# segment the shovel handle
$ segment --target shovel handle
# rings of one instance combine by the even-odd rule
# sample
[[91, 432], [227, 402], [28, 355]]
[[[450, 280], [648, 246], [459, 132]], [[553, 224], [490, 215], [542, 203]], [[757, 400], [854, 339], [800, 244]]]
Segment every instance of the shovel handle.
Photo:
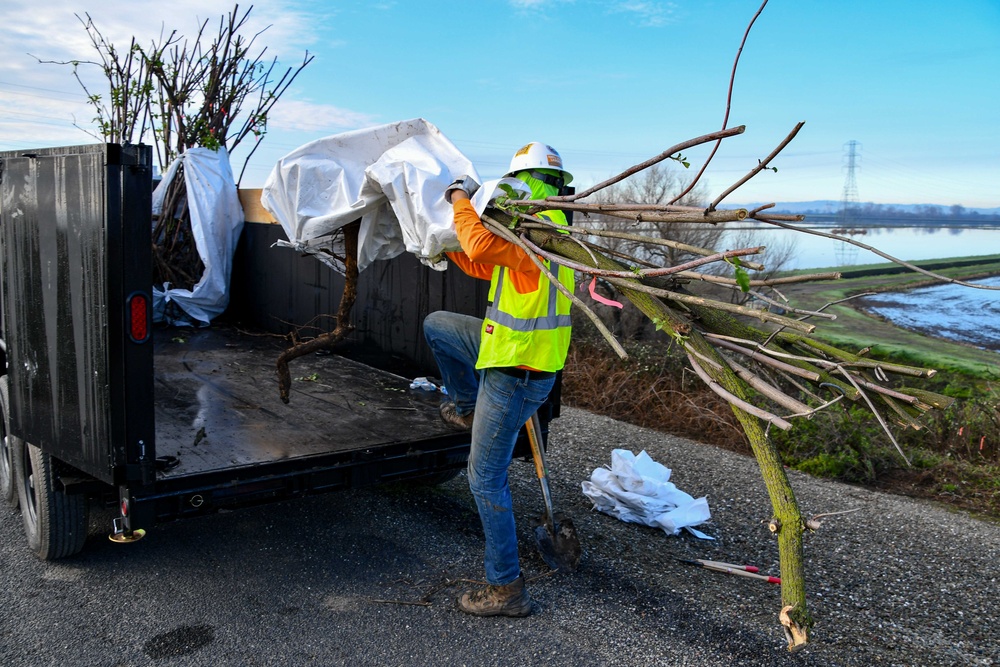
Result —
[[545, 520], [550, 529], [554, 530], [554, 516], [550, 490], [547, 477], [540, 423], [536, 413], [531, 416], [526, 423], [526, 427], [537, 477], [540, 483], [545, 507]]
[[540, 480], [546, 477], [544, 454], [542, 447], [542, 437], [540, 424], [536, 412], [527, 421], [525, 425], [531, 448], [533, 460], [537, 476]]

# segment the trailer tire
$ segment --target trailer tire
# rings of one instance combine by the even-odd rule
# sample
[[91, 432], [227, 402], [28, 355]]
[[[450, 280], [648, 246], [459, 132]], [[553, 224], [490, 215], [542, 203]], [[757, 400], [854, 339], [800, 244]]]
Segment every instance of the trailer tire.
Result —
[[9, 376], [5, 375], [0, 378], [0, 411], [2, 411], [2, 420], [0, 420], [0, 465], [0, 503], [5, 502], [15, 508], [18, 503], [17, 485], [15, 481], [13, 462], [13, 450], [19, 440], [10, 434], [9, 389]]
[[53, 560], [73, 555], [82, 551], [87, 536], [88, 520], [88, 506], [86, 496], [79, 494], [69, 494], [58, 488], [57, 471], [58, 461], [35, 446], [20, 440], [14, 450], [14, 469], [24, 528], [30, 549], [42, 560]]

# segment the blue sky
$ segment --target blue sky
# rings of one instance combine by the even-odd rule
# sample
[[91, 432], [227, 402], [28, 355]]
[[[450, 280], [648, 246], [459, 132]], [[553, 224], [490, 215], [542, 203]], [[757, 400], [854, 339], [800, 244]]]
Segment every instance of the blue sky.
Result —
[[[416, 117], [430, 120], [472, 160], [484, 177], [499, 176], [516, 148], [535, 139], [556, 146], [579, 187], [598, 182], [679, 142], [721, 129], [731, 68], [745, 29], [760, 5], [759, 0], [596, 1], [586, 0], [483, 0], [468, 3], [263, 0], [254, 4], [252, 15], [256, 27], [271, 26], [259, 39], [284, 66], [297, 64], [306, 50], [316, 56], [275, 109], [268, 134], [250, 162], [242, 186], [260, 187], [278, 158], [306, 142], [343, 131]], [[778, 173], [764, 172], [729, 198], [732, 203], [840, 199], [845, 189], [847, 141], [858, 141], [857, 187], [862, 202], [1000, 207], [1000, 1], [955, 0], [951, 2], [771, 0], [753, 27], [739, 61], [729, 124], [747, 126], [745, 135], [726, 140], [705, 175], [710, 195], [718, 194], [764, 158], [800, 120], [806, 126], [775, 161]], [[90, 59], [94, 55], [75, 13], [88, 12], [110, 40], [124, 48], [132, 35], [147, 43], [164, 25], [192, 35], [200, 19], [218, 20], [233, 4], [208, 0], [74, 2], [5, 0], [0, 14], [0, 151], [93, 142], [75, 123], [87, 126], [92, 115], [68, 67], [39, 64], [29, 53], [47, 60]], [[250, 147], [241, 145], [231, 158], [238, 173]], [[698, 168], [708, 150], [691, 150], [686, 154]]]

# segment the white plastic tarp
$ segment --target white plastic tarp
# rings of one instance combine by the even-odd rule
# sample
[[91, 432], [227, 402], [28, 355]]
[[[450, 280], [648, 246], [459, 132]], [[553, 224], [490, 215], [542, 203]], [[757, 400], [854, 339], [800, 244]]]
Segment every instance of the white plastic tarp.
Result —
[[[346, 224], [360, 219], [358, 262], [361, 271], [374, 260], [390, 259], [408, 250], [425, 264], [441, 271], [446, 267], [442, 253], [460, 249], [452, 220], [452, 209], [443, 196], [445, 188], [455, 179], [466, 174], [481, 182], [474, 165], [432, 124], [420, 118], [334, 135], [307, 144], [280, 159], [269, 175], [261, 195], [261, 204], [280, 222], [289, 240], [278, 244], [311, 254], [340, 272], [343, 268], [322, 250], [327, 249], [342, 255], [343, 247], [334, 233]], [[497, 180], [484, 185], [472, 200], [480, 214], [496, 191]], [[524, 184], [517, 180], [512, 185], [523, 192]]]
[[197, 147], [189, 149], [172, 162], [153, 194], [153, 215], [161, 213], [167, 188], [182, 164], [186, 188], [186, 200], [190, 213], [192, 232], [198, 252], [204, 266], [202, 277], [192, 289], [171, 288], [169, 283], [153, 288], [153, 321], [189, 325], [194, 324], [207, 325], [228, 306], [233, 255], [244, 223], [244, 216], [227, 152], [222, 147], [218, 151]]
[[661, 528], [669, 535], [677, 535], [683, 528], [702, 539], [714, 539], [709, 535], [692, 528], [709, 520], [711, 516], [706, 498], [695, 498], [679, 489], [669, 480], [672, 471], [654, 460], [644, 451], [637, 455], [628, 450], [616, 449], [612, 451], [612, 463], [610, 468], [599, 468], [594, 470], [590, 480], [582, 483], [582, 491], [592, 502], [595, 509], [624, 521]]

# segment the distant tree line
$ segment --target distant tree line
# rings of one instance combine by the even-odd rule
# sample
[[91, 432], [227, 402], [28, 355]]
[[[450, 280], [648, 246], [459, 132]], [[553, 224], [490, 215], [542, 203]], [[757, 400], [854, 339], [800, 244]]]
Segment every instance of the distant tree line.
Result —
[[876, 220], [939, 221], [946, 220], [979, 223], [1000, 222], [1000, 214], [984, 214], [974, 210], [970, 210], [960, 205], [945, 206], [933, 205], [921, 205], [903, 208], [893, 205], [870, 203], [863, 203], [832, 213], [828, 210], [824, 211], [806, 211], [806, 215], [817, 215], [837, 217], [846, 217], [856, 220]]

